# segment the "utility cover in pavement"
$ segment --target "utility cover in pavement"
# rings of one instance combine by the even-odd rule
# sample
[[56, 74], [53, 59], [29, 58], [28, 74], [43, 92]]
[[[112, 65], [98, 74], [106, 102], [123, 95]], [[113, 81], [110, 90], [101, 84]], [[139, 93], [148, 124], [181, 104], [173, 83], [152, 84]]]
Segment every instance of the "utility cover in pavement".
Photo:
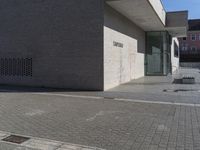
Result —
[[14, 135], [11, 135], [7, 137], [1, 140], [4, 141], [13, 143], [20, 144], [30, 139], [31, 138]]

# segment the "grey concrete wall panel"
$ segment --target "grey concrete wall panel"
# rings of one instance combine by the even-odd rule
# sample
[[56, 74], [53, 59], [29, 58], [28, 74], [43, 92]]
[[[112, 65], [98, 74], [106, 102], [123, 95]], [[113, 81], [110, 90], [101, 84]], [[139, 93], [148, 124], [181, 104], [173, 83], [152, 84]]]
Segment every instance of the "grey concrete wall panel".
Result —
[[166, 26], [169, 27], [188, 27], [188, 11], [179, 11], [175, 12], [167, 12], [167, 14], [166, 18], [167, 18], [166, 22]]
[[174, 37], [183, 37], [187, 36], [188, 24], [188, 11], [179, 11], [175, 12], [168, 12], [166, 16], [167, 20], [166, 18], [166, 25], [165, 29]]
[[104, 26], [105, 26], [119, 32], [128, 36], [134, 39], [137, 39], [138, 43], [138, 53], [145, 53], [145, 32], [135, 24], [131, 21], [110, 7], [111, 6], [105, 5], [104, 20]]
[[145, 32], [140, 28], [125, 17], [119, 13], [109, 6], [105, 4], [104, 23], [104, 88], [105, 90], [126, 82], [130, 81], [131, 79], [135, 79], [144, 76], [144, 63], [145, 41]]
[[1, 0], [0, 11], [0, 58], [32, 58], [33, 64], [33, 77], [22, 76], [24, 77], [16, 76], [0, 76], [0, 84], [12, 84], [34, 86], [52, 87], [91, 90], [103, 90], [103, 0]]
[[179, 43], [178, 39], [174, 37], [173, 39], [172, 37], [172, 40], [171, 44], [172, 42], [171, 47], [171, 57], [172, 69], [172, 73], [176, 73], [179, 69], [180, 65], [179, 67], [180, 64], [179, 61], [179, 57], [176, 57], [174, 56], [175, 50], [174, 44], [176, 43], [179, 48]]

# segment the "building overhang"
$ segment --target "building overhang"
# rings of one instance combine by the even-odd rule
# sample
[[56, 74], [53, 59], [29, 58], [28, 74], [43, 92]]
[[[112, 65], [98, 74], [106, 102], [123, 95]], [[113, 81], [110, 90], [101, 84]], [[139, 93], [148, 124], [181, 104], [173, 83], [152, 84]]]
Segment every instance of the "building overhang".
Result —
[[[186, 20], [188, 16], [188, 12], [185, 11], [180, 13], [180, 12], [167, 13], [164, 8], [162, 2], [159, 0], [106, 0], [106, 3], [112, 7], [114, 9], [126, 17], [137, 25], [145, 31], [162, 31], [167, 30], [172, 36], [176, 36], [178, 37], [182, 36], [186, 36], [187, 31], [188, 27]], [[172, 21], [178, 22], [177, 24]]]
[[188, 26], [188, 11], [179, 11], [175, 12], [168, 12], [166, 16], [166, 27], [165, 27], [168, 32], [173, 36], [176, 37], [183, 37], [187, 36]]

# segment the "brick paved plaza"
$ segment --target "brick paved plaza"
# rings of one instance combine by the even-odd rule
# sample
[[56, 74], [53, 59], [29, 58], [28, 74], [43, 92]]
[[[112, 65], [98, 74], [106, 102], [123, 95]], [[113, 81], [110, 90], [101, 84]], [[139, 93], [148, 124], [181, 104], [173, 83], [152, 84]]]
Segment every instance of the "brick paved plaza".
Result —
[[[141, 83], [140, 84], [135, 81], [103, 93], [101, 92], [73, 92], [43, 91], [25, 90], [27, 91], [13, 89], [9, 90], [6, 86], [1, 88], [0, 99], [0, 133], [7, 133], [25, 136], [52, 142], [57, 141], [61, 143], [68, 143], [87, 146], [92, 148], [84, 148], [89, 150], [99, 148], [109, 150], [200, 150], [200, 91], [200, 87], [198, 82], [194, 85], [172, 85], [163, 79], [163, 82], [145, 85]], [[5, 150], [38, 150], [39, 148], [33, 145], [26, 148], [26, 144], [13, 144], [0, 141], [0, 149]], [[172, 88], [177, 89], [184, 88], [193, 90], [177, 92], [165, 92], [161, 89]], [[70, 148], [62, 148], [54, 146], [43, 149], [48, 150], [74, 150], [79, 147]], [[135, 91], [130, 91], [130, 84]], [[144, 94], [139, 100], [137, 96]], [[117, 91], [120, 89], [122, 92]]]

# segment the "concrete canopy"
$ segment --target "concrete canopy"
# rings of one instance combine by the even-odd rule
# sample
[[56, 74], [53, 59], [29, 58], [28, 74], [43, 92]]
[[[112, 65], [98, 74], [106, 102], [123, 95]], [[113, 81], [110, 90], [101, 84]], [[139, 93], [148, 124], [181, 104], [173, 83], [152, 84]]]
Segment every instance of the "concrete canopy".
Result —
[[[169, 19], [168, 20], [167, 21], [167, 16], [168, 14], [165, 10], [160, 0], [106, 0], [107, 4], [123, 15], [136, 24], [145, 31], [160, 31], [167, 30], [171, 31], [169, 33], [173, 36], [185, 36], [187, 31], [187, 13], [183, 13], [180, 15], [184, 15], [180, 18], [176, 17], [179, 12], [172, 14], [169, 15]], [[177, 21], [173, 19], [178, 19], [179, 25], [171, 23], [169, 27], [166, 25], [168, 25], [168, 21], [169, 20], [171, 21], [169, 22]], [[175, 17], [172, 16], [174, 15]], [[181, 21], [179, 20], [182, 19]]]
[[177, 12], [168, 12], [166, 18], [166, 27], [165, 27], [170, 34], [175, 37], [183, 37], [187, 36], [188, 26], [188, 11], [179, 11]]

